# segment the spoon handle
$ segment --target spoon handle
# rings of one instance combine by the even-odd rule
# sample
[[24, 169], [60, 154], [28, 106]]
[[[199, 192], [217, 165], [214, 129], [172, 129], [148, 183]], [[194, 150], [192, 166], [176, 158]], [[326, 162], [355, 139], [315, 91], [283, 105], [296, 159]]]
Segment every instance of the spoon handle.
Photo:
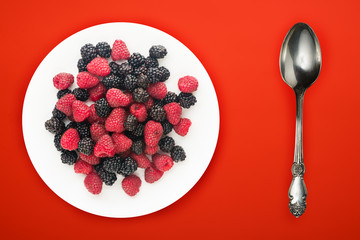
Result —
[[294, 161], [291, 169], [293, 177], [289, 190], [288, 194], [289, 198], [289, 207], [290, 211], [293, 215], [297, 217], [301, 216], [304, 212], [306, 208], [306, 203], [307, 191], [303, 177], [305, 172], [305, 168], [303, 160], [303, 101], [305, 90], [295, 90], [296, 100], [296, 125], [295, 144]]

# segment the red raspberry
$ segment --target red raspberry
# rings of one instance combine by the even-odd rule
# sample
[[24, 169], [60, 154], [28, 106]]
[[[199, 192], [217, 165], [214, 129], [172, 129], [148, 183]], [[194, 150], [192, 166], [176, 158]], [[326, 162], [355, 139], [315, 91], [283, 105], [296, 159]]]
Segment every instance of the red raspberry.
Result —
[[144, 122], [147, 118], [147, 111], [145, 105], [140, 103], [135, 103], [131, 105], [130, 110], [131, 114], [133, 115], [137, 118], [138, 122]]
[[144, 178], [145, 176], [145, 181], [149, 183], [154, 183], [154, 182], [159, 180], [163, 175], [163, 172], [159, 170], [152, 164], [152, 165], [145, 169], [145, 173]]
[[190, 119], [186, 118], [181, 118], [179, 123], [178, 124], [173, 126], [173, 127], [175, 131], [178, 135], [183, 136], [187, 135], [187, 134], [192, 123]]
[[72, 103], [73, 117], [76, 122], [81, 122], [88, 118], [90, 114], [90, 110], [89, 106], [85, 105], [87, 104], [79, 100], [76, 100]]
[[87, 65], [87, 69], [89, 72], [90, 73], [97, 76], [108, 76], [111, 70], [108, 63], [107, 59], [99, 57], [96, 57]]
[[93, 87], [97, 85], [99, 83], [99, 79], [95, 76], [94, 76], [88, 72], [79, 72], [77, 76], [77, 84], [80, 88], [84, 89], [88, 89]]
[[104, 135], [108, 133], [107, 132], [104, 125], [103, 125], [99, 123], [93, 123], [90, 127], [90, 131], [92, 140], [96, 142]]
[[130, 150], [129, 148], [127, 151], [119, 153], [119, 155], [120, 157], [125, 159], [125, 158], [129, 157], [132, 152], [131, 148]]
[[70, 94], [67, 94], [58, 100], [56, 104], [56, 108], [60, 111], [67, 115], [67, 116], [71, 116], [72, 112], [72, 104], [76, 99], [74, 95], [69, 93]]
[[144, 131], [144, 136], [146, 145], [152, 147], [157, 145], [163, 133], [163, 129], [161, 124], [157, 122], [151, 120], [146, 123]]
[[56, 89], [63, 90], [69, 88], [74, 82], [74, 76], [72, 74], [68, 73], [60, 73], [56, 75], [55, 76], [53, 79], [53, 83]]
[[128, 92], [123, 93], [128, 97], [130, 101], [129, 105], [133, 104], [134, 102], [133, 98], [132, 93]]
[[156, 82], [158, 83], [152, 83], [148, 85], [147, 91], [149, 95], [156, 99], [162, 99], [166, 96], [167, 92], [167, 89], [165, 83], [161, 82]]
[[93, 154], [89, 155], [84, 155], [86, 154], [79, 153], [79, 155], [80, 159], [90, 164], [91, 165], [96, 165], [100, 163], [100, 159]]
[[88, 90], [90, 100], [94, 101], [95, 102], [100, 99], [104, 97], [107, 90], [105, 86], [100, 82], [97, 85], [89, 89]]
[[113, 132], [112, 137], [115, 147], [116, 154], [117, 153], [119, 153], [127, 151], [131, 147], [132, 143], [132, 140], [128, 138], [128, 137], [121, 133], [114, 133]]
[[114, 108], [106, 120], [105, 125], [106, 130], [112, 132], [116, 132], [120, 133], [124, 131], [125, 130], [124, 125], [127, 115], [125, 109], [121, 108]]
[[74, 167], [75, 173], [80, 173], [87, 174], [91, 173], [94, 169], [93, 170], [93, 166], [86, 162], [80, 159], [75, 163]]
[[77, 149], [78, 145], [78, 143], [80, 139], [79, 135], [76, 129], [72, 128], [70, 128], [62, 135], [61, 140], [61, 144], [62, 148], [63, 148], [70, 151], [75, 150]]
[[108, 135], [103, 135], [97, 142], [94, 148], [94, 155], [97, 157], [103, 158], [104, 157], [113, 157], [115, 154], [115, 147], [111, 137]]
[[106, 120], [106, 118], [102, 118], [97, 115], [96, 112], [95, 108], [95, 104], [92, 104], [90, 107], [90, 114], [87, 120], [88, 120], [89, 123], [97, 123], [104, 124]]
[[172, 158], [170, 156], [166, 155], [158, 154], [156, 154], [152, 156], [152, 160], [154, 164], [157, 169], [164, 172], [170, 170], [174, 163]]
[[125, 192], [126, 193], [130, 196], [135, 196], [139, 191], [141, 184], [141, 180], [138, 176], [134, 175], [130, 175], [126, 177], [125, 177], [122, 182], [122, 187]]
[[146, 155], [145, 153], [140, 154], [140, 155], [133, 153], [131, 153], [130, 157], [134, 159], [137, 163], [139, 168], [146, 168], [150, 166], [151, 164], [150, 160], [149, 159]]
[[149, 97], [147, 101], [144, 103], [146, 110], [149, 110], [154, 104], [153, 98], [151, 97]]
[[86, 188], [90, 193], [94, 194], [98, 194], [100, 193], [102, 189], [102, 185], [103, 183], [100, 177], [94, 172], [90, 173], [85, 177], [84, 184]]
[[181, 116], [182, 112], [182, 108], [178, 103], [174, 102], [166, 104], [164, 107], [163, 107], [167, 115], [167, 118], [170, 123], [174, 125], [178, 124], [180, 121]]
[[150, 146], [146, 145], [144, 151], [145, 154], [152, 155], [156, 154], [159, 148], [158, 145], [152, 146]]
[[113, 61], [122, 60], [120, 59], [125, 59], [125, 60], [129, 59], [130, 55], [130, 53], [125, 43], [121, 40], [115, 40], [115, 43], [114, 41], [113, 46], [111, 52], [111, 56], [113, 60]]
[[111, 107], [125, 107], [129, 105], [130, 103], [130, 98], [126, 95], [120, 90], [115, 88], [112, 88], [108, 90], [106, 94], [106, 98], [108, 102]]
[[198, 81], [195, 77], [191, 76], [187, 76], [180, 78], [178, 82], [178, 86], [181, 92], [187, 93], [191, 93], [197, 90], [198, 86]]

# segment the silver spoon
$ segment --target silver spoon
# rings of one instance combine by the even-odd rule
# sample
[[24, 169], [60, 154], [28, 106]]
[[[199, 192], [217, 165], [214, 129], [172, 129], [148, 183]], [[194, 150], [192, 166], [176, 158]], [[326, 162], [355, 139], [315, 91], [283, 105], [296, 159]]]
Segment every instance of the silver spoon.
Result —
[[303, 159], [303, 100], [306, 89], [310, 87], [316, 80], [320, 72], [322, 62], [320, 45], [314, 32], [306, 23], [296, 23], [289, 31], [284, 39], [280, 53], [280, 70], [283, 80], [294, 90], [296, 98], [296, 129], [295, 146], [294, 161], [291, 169], [293, 177], [288, 194], [290, 200], [289, 205], [290, 212], [297, 217], [301, 216], [304, 212], [306, 208], [306, 203], [307, 191], [303, 177], [305, 170]]

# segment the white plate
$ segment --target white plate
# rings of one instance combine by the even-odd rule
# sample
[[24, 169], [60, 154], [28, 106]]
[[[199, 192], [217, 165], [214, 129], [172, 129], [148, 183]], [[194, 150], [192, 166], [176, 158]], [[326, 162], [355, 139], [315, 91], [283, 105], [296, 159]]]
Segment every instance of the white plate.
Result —
[[[211, 81], [205, 69], [193, 53], [179, 41], [164, 32], [144, 25], [129, 23], [109, 23], [88, 28], [69, 37], [53, 49], [40, 64], [33, 76], [26, 92], [23, 109], [23, 133], [26, 147], [31, 160], [37, 172], [50, 189], [69, 204], [87, 212], [102, 216], [122, 218], [140, 216], [160, 210], [175, 202], [189, 191], [201, 177], [210, 162], [216, 146], [219, 129], [219, 112], [216, 94]], [[60, 154], [53, 145], [53, 135], [45, 130], [44, 123], [49, 118], [57, 100], [56, 95], [57, 91], [53, 86], [52, 80], [53, 76], [60, 72], [67, 72], [77, 75], [77, 62], [80, 57], [80, 47], [87, 43], [95, 44], [101, 41], [107, 41], [111, 46], [115, 39], [121, 39], [125, 41], [131, 53], [138, 52], [146, 56], [148, 55], [148, 49], [153, 45], [164, 45], [168, 51], [167, 56], [158, 62], [170, 70], [171, 75], [167, 83], [168, 90], [179, 93], [177, 83], [179, 78], [186, 75], [195, 76], [199, 82], [199, 88], [194, 94], [197, 98], [197, 104], [189, 109], [184, 109], [183, 116], [191, 119], [192, 125], [187, 136], [181, 137], [172, 131], [170, 135], [174, 138], [177, 144], [183, 146], [187, 156], [186, 160], [175, 164], [171, 170], [165, 173], [160, 180], [152, 184], [146, 183], [143, 178], [144, 170], [139, 168], [136, 173], [142, 180], [142, 185], [139, 193], [134, 197], [129, 197], [121, 188], [122, 177], [118, 175], [118, 179], [112, 187], [104, 185], [100, 195], [92, 195], [85, 189], [83, 181], [85, 176], [74, 172], [73, 166], [62, 164], [60, 158]]]

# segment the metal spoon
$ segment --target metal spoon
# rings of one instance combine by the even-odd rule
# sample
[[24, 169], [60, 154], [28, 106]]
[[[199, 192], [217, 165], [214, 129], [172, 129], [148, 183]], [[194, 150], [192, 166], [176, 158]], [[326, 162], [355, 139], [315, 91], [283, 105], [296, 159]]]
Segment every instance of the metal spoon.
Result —
[[284, 39], [280, 53], [280, 70], [283, 80], [294, 90], [296, 98], [296, 129], [295, 146], [294, 161], [291, 169], [293, 177], [288, 194], [290, 200], [289, 205], [290, 212], [297, 217], [301, 216], [304, 212], [306, 208], [306, 203], [307, 191], [303, 177], [305, 170], [303, 159], [303, 100], [306, 89], [310, 87], [315, 81], [317, 79], [320, 72], [322, 62], [320, 45], [314, 32], [306, 23], [296, 23], [289, 31]]

